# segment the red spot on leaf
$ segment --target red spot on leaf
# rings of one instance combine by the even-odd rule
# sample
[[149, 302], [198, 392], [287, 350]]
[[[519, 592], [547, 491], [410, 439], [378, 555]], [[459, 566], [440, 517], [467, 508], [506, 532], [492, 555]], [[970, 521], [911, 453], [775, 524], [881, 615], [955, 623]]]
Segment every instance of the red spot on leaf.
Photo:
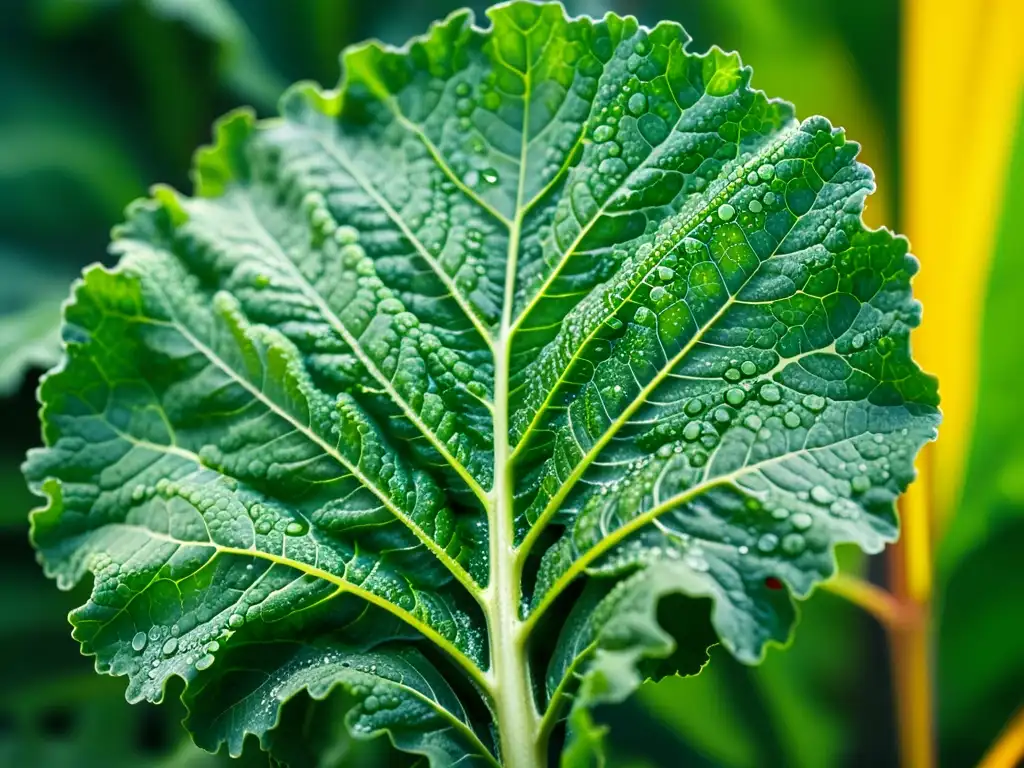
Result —
[[779, 578], [773, 576], [765, 578], [765, 585], [768, 589], [775, 590], [779, 590], [783, 589], [783, 584]]

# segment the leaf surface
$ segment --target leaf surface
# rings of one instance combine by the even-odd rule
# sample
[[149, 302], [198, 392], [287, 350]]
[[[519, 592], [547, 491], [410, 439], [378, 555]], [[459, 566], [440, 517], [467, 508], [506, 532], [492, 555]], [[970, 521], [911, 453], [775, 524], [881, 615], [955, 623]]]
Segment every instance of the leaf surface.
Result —
[[[644, 678], [698, 671], [716, 639], [743, 662], [760, 660], [766, 642], [787, 640], [799, 598], [832, 573], [837, 542], [877, 551], [898, 532], [892, 502], [913, 476], [913, 457], [938, 424], [936, 386], [911, 360], [907, 335], [921, 314], [908, 285], [917, 267], [904, 240], [860, 222], [872, 173], [854, 160], [858, 149], [821, 117], [797, 124], [789, 107], [749, 88], [750, 73], [733, 53], [690, 53], [686, 33], [669, 22], [648, 31], [631, 18], [568, 19], [560, 5], [517, 2], [491, 8], [486, 30], [458, 12], [399, 51], [373, 43], [346, 51], [337, 90], [295, 85], [282, 100], [280, 119], [260, 122], [240, 111], [218, 124], [215, 144], [197, 154], [194, 198], [163, 188], [134, 206], [114, 238], [118, 267], [87, 271], [65, 313], [66, 360], [42, 384], [45, 448], [31, 454], [25, 473], [50, 504], [33, 515], [33, 538], [47, 570], [65, 588], [93, 574], [93, 598], [71, 616], [77, 637], [102, 671], [129, 676], [128, 698], [160, 700], [168, 677], [185, 678], [191, 728], [202, 744], [238, 751], [249, 732], [280, 758], [295, 762], [276, 711], [291, 697], [346, 699], [354, 734], [388, 732], [393, 745], [437, 764], [536, 765], [568, 714], [567, 764], [585, 764], [602, 749], [587, 708], [627, 697]], [[658, 613], [677, 600], [682, 624]]]

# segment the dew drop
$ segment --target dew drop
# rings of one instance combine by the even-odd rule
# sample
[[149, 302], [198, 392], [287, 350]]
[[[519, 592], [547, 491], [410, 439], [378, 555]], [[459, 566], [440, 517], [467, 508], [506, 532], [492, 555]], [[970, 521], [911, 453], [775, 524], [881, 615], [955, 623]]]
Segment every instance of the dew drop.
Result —
[[814, 412], [819, 412], [824, 409], [826, 402], [824, 398], [815, 394], [809, 394], [804, 397], [802, 401], [805, 407]]
[[207, 654], [195, 662], [196, 669], [201, 671], [207, 669], [212, 666], [215, 660], [214, 656], [210, 654]]
[[835, 495], [825, 487], [820, 485], [815, 485], [810, 491], [810, 496], [813, 501], [819, 504], [825, 505], [830, 504], [835, 500]]
[[791, 411], [785, 414], [783, 418], [783, 422], [786, 427], [792, 429], [800, 426], [801, 422], [798, 414]]
[[724, 203], [719, 207], [717, 212], [719, 217], [724, 221], [729, 221], [734, 217], [736, 212], [734, 207], [728, 203]]
[[749, 211], [753, 213], [760, 213], [763, 209], [762, 203], [755, 199], [749, 202], [748, 207]]
[[658, 266], [657, 272], [659, 279], [666, 282], [672, 280], [675, 276], [675, 272], [672, 268], [664, 266]]
[[285, 531], [286, 535], [295, 536], [302, 535], [306, 530], [304, 525], [297, 521], [293, 521], [286, 526]]
[[688, 441], [694, 441], [701, 435], [701, 426], [699, 422], [693, 421], [687, 423], [683, 430], [683, 437]]
[[745, 401], [746, 394], [742, 388], [737, 387], [733, 387], [726, 392], [725, 397], [727, 403], [733, 406], [739, 406]]
[[176, 637], [171, 637], [166, 641], [162, 647], [162, 653], [166, 656], [174, 655], [178, 648], [178, 641]]
[[871, 481], [866, 475], [858, 475], [852, 479], [851, 486], [854, 492], [859, 493], [863, 493], [869, 490], [871, 486]]
[[772, 384], [768, 384], [761, 387], [758, 394], [762, 401], [770, 404], [779, 402], [781, 399], [781, 392], [779, 388]]
[[229, 627], [233, 629], [239, 629], [244, 626], [245, 622], [245, 617], [241, 614], [232, 614], [229, 619], [228, 622]]
[[703, 558], [692, 555], [688, 555], [684, 561], [692, 570], [703, 573], [709, 571], [709, 563]]
[[686, 403], [685, 412], [689, 415], [694, 416], [699, 414], [703, 408], [703, 404], [701, 400], [697, 398], [693, 398]]
[[629, 99], [627, 105], [628, 110], [634, 115], [638, 116], [644, 114], [647, 110], [647, 97], [642, 93], [639, 92], [632, 95]]
[[804, 512], [796, 512], [791, 519], [792, 525], [798, 530], [804, 531], [810, 528], [813, 524], [813, 518], [808, 514]]
[[149, 638], [146, 633], [141, 631], [136, 633], [132, 640], [132, 647], [134, 651], [141, 652], [145, 647]]
[[804, 537], [798, 533], [786, 534], [782, 541], [782, 547], [783, 551], [790, 555], [797, 555], [805, 549], [806, 545]]
[[757, 545], [759, 550], [764, 553], [769, 553], [775, 550], [779, 543], [778, 537], [774, 534], [770, 533], [766, 533], [759, 538]]
[[485, 183], [493, 185], [499, 181], [499, 176], [497, 171], [493, 168], [487, 168], [480, 171], [480, 177]]

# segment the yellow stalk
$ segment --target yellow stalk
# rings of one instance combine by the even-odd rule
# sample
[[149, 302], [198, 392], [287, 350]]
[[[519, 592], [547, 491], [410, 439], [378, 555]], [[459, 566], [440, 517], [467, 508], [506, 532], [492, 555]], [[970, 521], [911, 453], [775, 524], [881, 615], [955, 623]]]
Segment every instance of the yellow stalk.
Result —
[[977, 384], [979, 335], [985, 289], [1017, 117], [1018, 99], [1024, 73], [1024, 49], [1017, 38], [1024, 25], [1024, 4], [1016, 0], [904, 0], [904, 103], [902, 149], [904, 168], [904, 227], [923, 266], [914, 291], [925, 307], [924, 323], [914, 338], [915, 357], [940, 379], [944, 418], [941, 441], [930, 448], [934, 468], [927, 505], [940, 533], [957, 501], [973, 422]]
[[919, 462], [919, 477], [901, 503], [903, 539], [890, 553], [892, 593], [913, 619], [890, 631], [902, 766], [909, 768], [932, 768], [936, 762], [934, 726], [933, 646], [931, 612], [933, 581], [933, 539], [940, 533], [957, 501], [973, 422], [977, 384], [981, 312], [1013, 135], [1024, 60], [1015, 36], [1024, 25], [1024, 6], [1017, 0], [904, 0], [903, 97], [904, 227], [922, 264], [922, 273], [915, 281], [915, 293], [927, 309], [923, 324], [914, 337], [915, 355], [925, 368], [940, 377], [944, 417], [941, 442], [927, 447]]
[[1017, 712], [1002, 733], [980, 762], [977, 768], [1017, 768], [1024, 763], [1024, 706]]

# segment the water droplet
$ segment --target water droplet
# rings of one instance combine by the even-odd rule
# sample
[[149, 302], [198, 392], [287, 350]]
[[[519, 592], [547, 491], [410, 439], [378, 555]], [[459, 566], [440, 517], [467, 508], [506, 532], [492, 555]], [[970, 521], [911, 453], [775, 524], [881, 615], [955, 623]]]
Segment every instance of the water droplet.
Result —
[[719, 217], [724, 221], [729, 221], [734, 217], [736, 212], [734, 207], [728, 203], [724, 203], [719, 207], [717, 212]]
[[853, 348], [858, 350], [862, 348], [865, 344], [865, 339], [863, 334], [856, 334], [851, 341]]
[[647, 110], [647, 97], [642, 93], [639, 92], [632, 95], [629, 99], [627, 105], [628, 110], [634, 115], [638, 116], [644, 114]]
[[658, 266], [657, 272], [659, 279], [666, 282], [671, 280], [675, 277], [675, 272], [672, 268], [664, 266]]
[[813, 501], [821, 505], [831, 504], [835, 499], [835, 495], [829, 490], [823, 486], [817, 485], [810, 490], [810, 496]]
[[162, 648], [162, 653], [166, 656], [174, 655], [178, 648], [178, 641], [176, 637], [170, 637], [164, 644]]
[[688, 555], [684, 560], [685, 564], [689, 566], [692, 570], [703, 573], [709, 571], [709, 563], [703, 558], [692, 555]]
[[146, 633], [141, 631], [136, 633], [132, 640], [132, 647], [134, 651], [141, 652], [145, 647], [149, 638]]
[[715, 412], [714, 417], [717, 422], [721, 424], [725, 424], [729, 422], [731, 418], [729, 413], [727, 409], [723, 408], [718, 408]]
[[760, 399], [769, 404], [779, 402], [781, 399], [781, 391], [776, 385], [770, 384], [766, 384], [760, 388], [759, 393], [758, 392]]
[[699, 422], [696, 421], [692, 421], [687, 423], [683, 430], [683, 437], [688, 441], [694, 441], [701, 435], [701, 426]]
[[871, 481], [866, 475], [858, 475], [852, 479], [851, 486], [854, 492], [859, 493], [863, 493], [867, 491], [871, 488]]
[[804, 512], [796, 512], [791, 519], [792, 525], [798, 530], [804, 531], [810, 528], [813, 524], [813, 518], [808, 514]]
[[764, 164], [758, 168], [758, 174], [760, 178], [766, 181], [771, 179], [775, 173], [775, 169], [773, 165], [769, 164]]
[[758, 200], [754, 199], [749, 202], [748, 207], [749, 211], [753, 213], [760, 213], [763, 209], [762, 203]]
[[207, 654], [195, 662], [196, 669], [201, 671], [207, 669], [214, 664], [215, 658], [213, 655]]
[[665, 288], [660, 286], [656, 286], [650, 290], [650, 299], [655, 302], [658, 302], [664, 299], [668, 294]]
[[757, 545], [759, 550], [764, 553], [770, 553], [775, 550], [779, 543], [778, 537], [774, 534], [770, 533], [766, 533], [759, 538]]
[[730, 381], [739, 381], [741, 377], [741, 372], [738, 368], [732, 367], [727, 369], [724, 375], [725, 378]]
[[744, 420], [744, 425], [753, 431], [757, 431], [761, 428], [763, 423], [761, 418], [755, 414], [749, 414]]
[[806, 545], [804, 537], [798, 533], [786, 534], [782, 541], [782, 547], [783, 551], [790, 555], [797, 555], [805, 549]]
[[694, 416], [700, 413], [703, 408], [703, 404], [701, 400], [697, 398], [693, 398], [686, 403], [685, 412], [689, 415]]
[[480, 171], [480, 177], [485, 183], [493, 185], [497, 183], [499, 179], [498, 172], [492, 168], [487, 168]]
[[228, 622], [229, 627], [233, 629], [239, 629], [244, 626], [245, 622], [245, 617], [241, 614], [232, 614], [229, 619]]
[[772, 518], [779, 520], [786, 520], [789, 516], [789, 510], [783, 507], [773, 509], [772, 514]]
[[616, 330], [622, 328], [623, 324], [621, 320], [616, 317], [612, 316], [606, 319], [606, 323], [611, 329]]
[[826, 402], [824, 398], [815, 394], [808, 394], [803, 399], [803, 405], [813, 412], [819, 412], [824, 409]]
[[609, 141], [614, 135], [614, 129], [607, 125], [602, 124], [596, 128], [593, 134], [594, 140], [599, 143], [603, 143]]
[[749, 550], [749, 547], [745, 545], [741, 545], [738, 549], [739, 554], [744, 555], [748, 554]]
[[786, 427], [792, 429], [799, 427], [801, 423], [799, 415], [791, 411], [785, 414], [783, 418], [783, 422]]
[[733, 406], [739, 406], [745, 401], [746, 394], [742, 388], [738, 387], [733, 387], [726, 392], [725, 397], [727, 403]]
[[286, 526], [285, 531], [286, 535], [295, 536], [302, 535], [306, 529], [303, 523], [297, 521], [293, 521]]

